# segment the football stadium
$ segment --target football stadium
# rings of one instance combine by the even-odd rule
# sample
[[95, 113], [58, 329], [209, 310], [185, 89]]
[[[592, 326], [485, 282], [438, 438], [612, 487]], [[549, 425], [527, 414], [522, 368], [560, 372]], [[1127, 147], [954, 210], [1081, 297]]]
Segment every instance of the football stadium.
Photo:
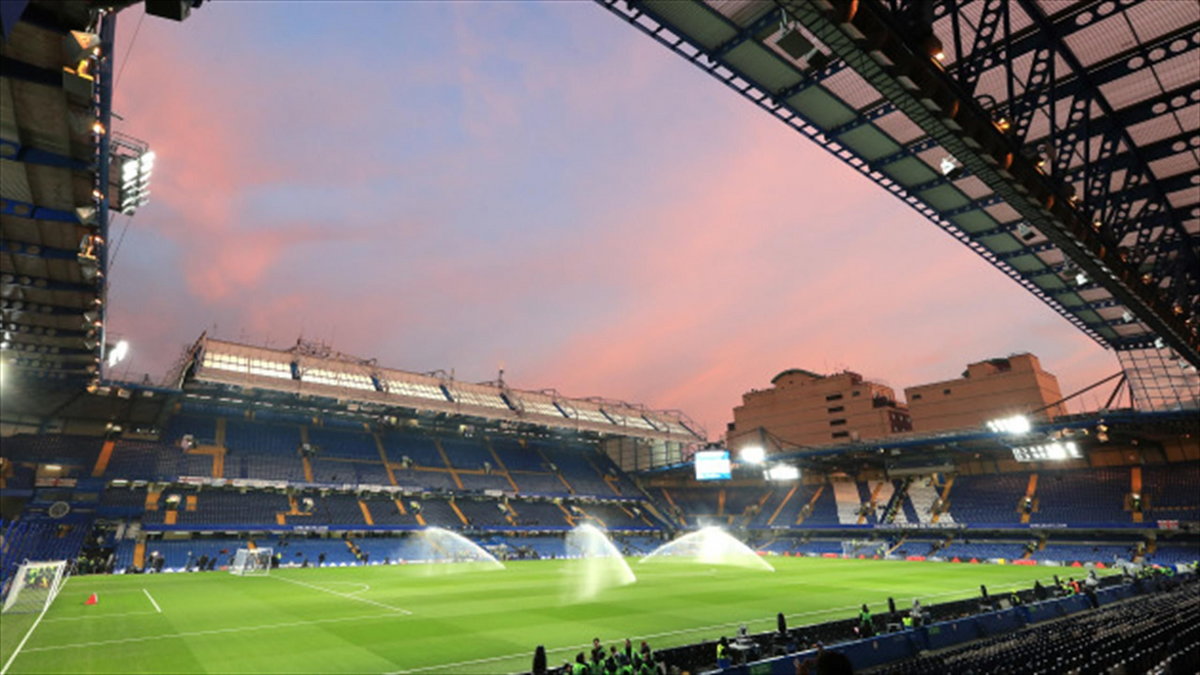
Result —
[[[622, 675], [852, 673], [1199, 673], [1200, 657], [1200, 3], [1157, 0], [600, 0], [571, 3], [225, 3], [201, 0], [0, 0], [0, 673], [365, 673]], [[503, 352], [520, 365], [485, 380], [424, 359], [480, 364]], [[756, 152], [724, 156], [721, 146], [762, 142]], [[910, 264], [916, 281], [891, 275]]]

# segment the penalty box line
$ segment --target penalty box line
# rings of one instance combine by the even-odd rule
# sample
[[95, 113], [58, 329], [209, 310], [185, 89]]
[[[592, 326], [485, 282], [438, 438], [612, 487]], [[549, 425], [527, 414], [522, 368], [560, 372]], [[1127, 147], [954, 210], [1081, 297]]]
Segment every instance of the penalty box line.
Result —
[[407, 615], [413, 615], [412, 611], [402, 608], [396, 607], [379, 602], [349, 594], [336, 591], [282, 576], [272, 575], [269, 578], [275, 579], [333, 595], [347, 599], [360, 602], [381, 608]]

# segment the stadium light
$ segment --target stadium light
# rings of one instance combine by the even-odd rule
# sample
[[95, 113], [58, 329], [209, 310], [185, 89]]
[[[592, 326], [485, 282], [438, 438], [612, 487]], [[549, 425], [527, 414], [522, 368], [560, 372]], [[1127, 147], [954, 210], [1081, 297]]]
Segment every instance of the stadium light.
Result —
[[794, 481], [800, 479], [800, 471], [797, 466], [786, 464], [776, 464], [769, 467], [765, 472], [766, 479], [770, 481]]
[[150, 193], [150, 180], [156, 156], [153, 151], [146, 151], [139, 155], [124, 155], [117, 158], [122, 160], [121, 167], [121, 176], [119, 210], [123, 215], [133, 215], [137, 209], [148, 204]]
[[1011, 435], [1018, 436], [1028, 433], [1032, 428], [1032, 424], [1028, 417], [1021, 415], [1016, 415], [1008, 417], [991, 420], [987, 422], [987, 426], [990, 431], [997, 433], [1005, 433]]
[[764, 462], [766, 453], [763, 447], [758, 445], [752, 445], [741, 448], [740, 455], [740, 459], [744, 462], [754, 464], [760, 464]]
[[110, 369], [123, 360], [128, 353], [129, 347], [128, 342], [124, 340], [119, 340], [116, 345], [108, 352], [107, 365]]
[[71, 30], [69, 34], [62, 39], [67, 50], [69, 60], [73, 63], [99, 56], [101, 52], [101, 39], [97, 33]]
[[1053, 442], [1045, 444], [1017, 447], [1012, 448], [1013, 457], [1017, 462], [1056, 461], [1063, 461], [1069, 459], [1081, 459], [1082, 455], [1076, 443], [1072, 442]]
[[964, 167], [954, 158], [950, 156], [945, 156], [940, 162], [940, 168], [943, 176], [950, 180], [955, 180], [963, 175], [964, 171]]

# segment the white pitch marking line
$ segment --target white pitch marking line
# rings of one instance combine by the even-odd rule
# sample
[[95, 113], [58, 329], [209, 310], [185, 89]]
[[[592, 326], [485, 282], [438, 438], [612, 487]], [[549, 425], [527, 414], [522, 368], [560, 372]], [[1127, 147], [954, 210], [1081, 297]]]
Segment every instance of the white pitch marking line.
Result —
[[323, 583], [330, 584], [335, 584], [351, 586], [357, 586], [358, 590], [349, 591], [346, 593], [353, 595], [371, 590], [370, 585], [364, 583], [339, 581], [323, 581]]
[[[43, 609], [28, 632], [27, 632], [10, 657], [0, 670], [0, 675], [4, 675], [9, 669], [24, 646], [45, 616], [46, 609]], [[26, 651], [34, 651], [32, 648]]]
[[336, 591], [293, 579], [290, 579], [282, 576], [272, 575], [270, 578], [276, 579], [334, 595], [368, 604], [408, 615], [413, 615], [411, 611], [353, 595]]
[[[431, 666], [427, 666], [390, 672], [383, 675], [399, 675], [434, 671], [518, 658], [527, 656], [527, 652]], [[636, 637], [637, 640], [667, 637], [759, 622], [767, 622], [766, 618], [748, 621], [732, 622], [694, 628], [661, 632]], [[788, 618], [828, 614], [859, 609], [859, 605], [825, 609], [784, 615]], [[590, 647], [590, 642], [585, 644], [547, 649], [547, 654], [569, 651]], [[973, 589], [965, 589], [913, 597], [930, 598], [966, 593]], [[1012, 589], [1023, 588], [1025, 586], [1013, 586]]]
[[141, 589], [154, 607], [157, 613], [162, 613], [161, 608], [148, 591], [146, 588]]
[[128, 616], [151, 615], [157, 612], [130, 612], [128, 613], [100, 614], [79, 616], [57, 617], [45, 619], [46, 622], [69, 621], [90, 619], [93, 620], [108, 619]]
[[385, 614], [301, 621], [244, 627], [238, 627], [166, 634], [160, 635], [66, 644], [32, 648], [25, 650], [27, 652], [53, 651], [67, 649], [152, 641], [157, 640], [233, 633], [247, 631], [306, 626], [316, 624], [333, 623], [386, 618], [394, 614]]

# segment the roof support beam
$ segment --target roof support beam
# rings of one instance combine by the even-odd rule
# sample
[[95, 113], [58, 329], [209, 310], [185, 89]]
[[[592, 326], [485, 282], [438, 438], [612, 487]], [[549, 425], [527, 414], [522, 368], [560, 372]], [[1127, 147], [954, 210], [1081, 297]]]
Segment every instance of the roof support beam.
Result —
[[0, 71], [6, 77], [31, 83], [57, 88], [63, 88], [63, 75], [61, 70], [54, 70], [38, 66], [10, 57], [0, 55]]
[[0, 201], [0, 214], [14, 216], [29, 219], [79, 224], [79, 218], [75, 212], [40, 206], [3, 197]]
[[[1091, 278], [1097, 280], [1143, 322], [1192, 363], [1200, 366], [1200, 347], [1182, 321], [1156, 293], [1138, 282], [1137, 273], [1119, 259], [1114, 247], [1107, 247], [1059, 193], [1059, 186], [1036, 171], [1029, 159], [1011, 155], [1010, 145], [973, 101], [964, 101], [937, 66], [918, 49], [905, 45], [877, 0], [833, 0], [827, 4], [786, 0], [785, 8], [879, 92], [885, 96], [1053, 242]], [[1030, 0], [1017, 0], [1039, 22], [1040, 12]], [[885, 67], [868, 52], [879, 49], [893, 65]], [[1099, 86], [1084, 73], [1076, 79], [1091, 87]], [[1042, 298], [1046, 293], [1029, 289]], [[1080, 70], [1075, 60], [1071, 70]]]
[[0, 240], [0, 253], [3, 253], [48, 259], [77, 260], [80, 254], [78, 250], [49, 247], [28, 243], [5, 240]]
[[771, 8], [745, 27], [739, 30], [736, 36], [726, 41], [714, 50], [714, 54], [720, 57], [725, 55], [745, 42], [753, 38], [761, 31], [781, 20], [782, 12], [781, 8], [776, 5]]
[[0, 138], [0, 159], [6, 159], [18, 162], [82, 171], [91, 170], [88, 162], [37, 148], [22, 145], [17, 141]]
[[87, 293], [94, 293], [98, 291], [98, 286], [92, 285], [58, 281], [37, 277], [9, 274], [0, 275], [0, 284], [23, 289], [47, 291], [61, 291]]
[[7, 318], [28, 314], [40, 316], [50, 315], [65, 316], [79, 316], [83, 322], [82, 315], [91, 309], [86, 307], [71, 307], [49, 303], [28, 302], [9, 298], [0, 300], [0, 312]]

